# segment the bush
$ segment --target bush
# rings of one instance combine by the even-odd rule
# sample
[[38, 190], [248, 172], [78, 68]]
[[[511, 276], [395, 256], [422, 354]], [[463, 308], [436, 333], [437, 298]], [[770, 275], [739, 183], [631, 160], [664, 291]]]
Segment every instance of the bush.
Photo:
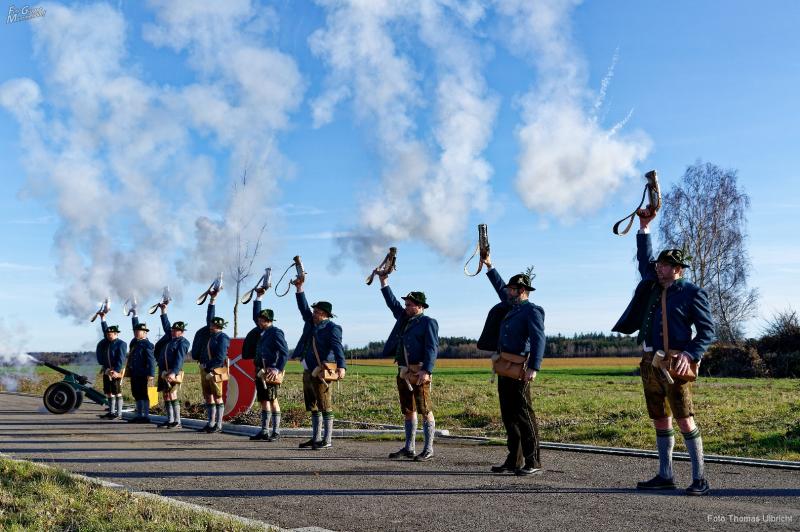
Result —
[[715, 344], [709, 348], [702, 360], [700, 367], [700, 374], [704, 376], [719, 377], [743, 377], [747, 378], [768, 376], [767, 367], [755, 348], [748, 345], [726, 344]]
[[800, 352], [800, 321], [795, 310], [787, 310], [776, 313], [768, 323], [764, 331], [764, 335], [757, 341], [757, 348], [760, 353], [787, 353]]
[[764, 363], [770, 376], [778, 378], [796, 378], [800, 377], [800, 351], [782, 353], [768, 352], [763, 354], [762, 357]]

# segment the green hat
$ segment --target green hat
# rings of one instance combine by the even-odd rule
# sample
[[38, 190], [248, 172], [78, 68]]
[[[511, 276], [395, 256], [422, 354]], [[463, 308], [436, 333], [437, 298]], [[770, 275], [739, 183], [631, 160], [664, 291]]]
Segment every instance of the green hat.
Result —
[[229, 323], [223, 319], [225, 318], [219, 317], [214, 317], [212, 320], [211, 325], [215, 326], [221, 329], [224, 329], [228, 324]]
[[264, 309], [259, 312], [258, 317], [259, 318], [264, 319], [268, 321], [275, 321], [273, 309]]
[[336, 316], [332, 312], [332, 303], [325, 301], [318, 301], [310, 306], [315, 309], [318, 308], [327, 314], [331, 318]]
[[523, 273], [512, 276], [511, 278], [505, 286], [505, 287], [514, 286], [520, 286], [525, 288], [530, 291], [534, 291], [535, 289], [531, 284], [531, 277]]
[[149, 332], [149, 330], [144, 322], [139, 322], [134, 328], [134, 330], [139, 330], [147, 332]]
[[412, 291], [406, 296], [402, 297], [403, 300], [409, 300], [418, 305], [424, 308], [428, 308], [429, 306], [426, 302], [426, 296], [424, 292], [416, 291]]
[[172, 324], [171, 327], [172, 330], [185, 331], [188, 327], [188, 323], [181, 321], [177, 321]]
[[112, 326], [108, 326], [106, 330], [107, 333], [120, 333], [120, 330], [118, 325], [110, 325]]
[[692, 258], [682, 249], [666, 249], [661, 252], [655, 261], [651, 261], [652, 263], [665, 262], [670, 264], [687, 268], [690, 267], [689, 262]]

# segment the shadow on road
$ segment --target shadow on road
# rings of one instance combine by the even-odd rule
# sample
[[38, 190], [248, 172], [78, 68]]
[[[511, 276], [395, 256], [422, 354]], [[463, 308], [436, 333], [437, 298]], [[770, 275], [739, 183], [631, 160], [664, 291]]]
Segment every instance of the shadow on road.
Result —
[[[178, 497], [269, 497], [302, 496], [410, 496], [429, 495], [433, 496], [456, 495], [539, 494], [543, 495], [552, 494], [558, 495], [567, 494], [625, 494], [639, 496], [686, 496], [682, 490], [674, 490], [673, 492], [645, 493], [632, 488], [556, 488], [545, 486], [524, 486], [514, 485], [507, 488], [478, 488], [420, 489], [409, 488], [405, 489], [346, 489], [250, 490], [235, 489], [217, 490], [195, 490], [183, 489], [159, 491], [160, 495]], [[800, 497], [800, 489], [721, 489], [712, 491], [707, 497], [717, 498], [728, 497]]]

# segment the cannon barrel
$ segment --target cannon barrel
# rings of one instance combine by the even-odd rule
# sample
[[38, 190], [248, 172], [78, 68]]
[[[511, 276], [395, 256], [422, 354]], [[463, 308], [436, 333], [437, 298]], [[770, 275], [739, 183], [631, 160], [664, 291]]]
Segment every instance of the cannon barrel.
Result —
[[77, 382], [85, 386], [88, 382], [88, 378], [47, 362], [39, 362], [43, 365], [49, 368], [59, 372], [67, 376], [73, 376]]

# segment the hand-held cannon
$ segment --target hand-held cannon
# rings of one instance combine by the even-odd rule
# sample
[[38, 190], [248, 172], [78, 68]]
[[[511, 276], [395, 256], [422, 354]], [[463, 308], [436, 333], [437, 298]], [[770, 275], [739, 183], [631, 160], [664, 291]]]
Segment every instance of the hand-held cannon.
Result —
[[378, 267], [376, 267], [370, 275], [366, 279], [366, 284], [369, 285], [373, 282], [375, 275], [388, 275], [396, 270], [396, 263], [397, 247], [390, 247], [389, 252]]
[[[481, 272], [484, 263], [483, 261], [490, 254], [490, 246], [488, 236], [488, 228], [486, 224], [478, 224], [478, 242], [474, 252], [470, 258], [469, 258], [464, 266], [464, 272], [467, 276], [472, 277], [476, 276]], [[472, 274], [468, 272], [468, 266], [472, 260], [472, 259], [478, 256], [479, 260], [478, 266], [476, 272]]]
[[103, 393], [93, 388], [87, 377], [46, 362], [39, 363], [64, 375], [63, 380], [50, 385], [43, 394], [43, 402], [48, 411], [55, 414], [63, 414], [79, 408], [85, 396], [94, 402], [104, 407], [109, 403]]
[[[288, 267], [275, 286], [275, 292], [278, 297], [284, 297], [290, 290], [292, 285], [299, 281], [303, 281], [308, 273], [304, 269], [300, 256], [295, 256], [293, 259], [293, 263]], [[281, 283], [286, 275], [294, 266], [295, 270], [296, 276], [294, 280], [290, 281], [283, 293], [279, 293], [278, 290]]]
[[[639, 206], [629, 215], [622, 219], [616, 222], [612, 228], [614, 234], [622, 236], [628, 233], [632, 226], [638, 211], [646, 204], [646, 208], [650, 210], [653, 215], [659, 211], [662, 205], [662, 198], [657, 173], [654, 169], [645, 174], [646, 183]], [[621, 225], [627, 221], [625, 228]]]

